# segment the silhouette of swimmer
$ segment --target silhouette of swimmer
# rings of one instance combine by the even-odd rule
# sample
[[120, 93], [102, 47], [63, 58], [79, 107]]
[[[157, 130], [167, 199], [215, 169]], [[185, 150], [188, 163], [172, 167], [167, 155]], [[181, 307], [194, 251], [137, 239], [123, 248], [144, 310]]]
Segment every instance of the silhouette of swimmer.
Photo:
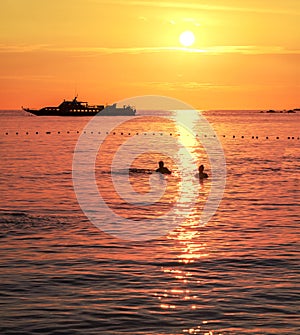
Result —
[[164, 167], [164, 163], [163, 161], [159, 161], [159, 168], [155, 170], [157, 171], [155, 172], [158, 172], [162, 174], [171, 174], [171, 171], [166, 167]]
[[199, 179], [202, 179], [200, 180], [208, 178], [208, 174], [204, 172], [204, 165], [200, 165], [199, 168], [199, 176], [198, 174]]

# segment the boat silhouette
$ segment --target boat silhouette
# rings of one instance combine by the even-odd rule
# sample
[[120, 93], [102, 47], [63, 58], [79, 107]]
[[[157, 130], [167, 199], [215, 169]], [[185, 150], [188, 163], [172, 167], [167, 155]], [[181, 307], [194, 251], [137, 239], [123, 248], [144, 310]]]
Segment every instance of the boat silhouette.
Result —
[[136, 111], [134, 107], [127, 105], [122, 106], [124, 107], [117, 107], [117, 104], [115, 103], [111, 105], [103, 106], [105, 105], [90, 105], [86, 102], [78, 101], [76, 96], [72, 101], [64, 100], [60, 105], [56, 106], [50, 106], [39, 109], [21, 108], [25, 111], [38, 116], [92, 116], [96, 115], [103, 116], [130, 116], [135, 115]]

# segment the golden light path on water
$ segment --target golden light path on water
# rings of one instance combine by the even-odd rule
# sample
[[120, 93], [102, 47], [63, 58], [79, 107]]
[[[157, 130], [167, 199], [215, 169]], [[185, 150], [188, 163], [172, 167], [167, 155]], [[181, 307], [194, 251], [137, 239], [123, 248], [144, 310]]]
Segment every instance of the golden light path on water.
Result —
[[215, 335], [222, 335], [222, 333], [216, 333], [213, 328], [209, 330], [209, 321], [202, 317], [203, 311], [203, 300], [207, 300], [207, 297], [199, 295], [196, 287], [204, 284], [204, 281], [194, 276], [193, 263], [198, 262], [202, 259], [208, 258], [209, 254], [206, 248], [206, 243], [201, 240], [201, 236], [197, 223], [190, 219], [173, 232], [169, 234], [168, 238], [173, 241], [173, 246], [170, 252], [176, 254], [176, 259], [174, 266], [163, 266], [162, 271], [165, 276], [173, 278], [173, 285], [164, 289], [163, 292], [155, 293], [155, 297], [159, 300], [161, 310], [172, 310], [185, 313], [189, 309], [193, 315], [197, 314], [197, 310], [199, 310], [199, 314], [198, 318], [194, 319], [194, 326], [186, 329], [182, 329], [182, 333], [192, 334]]
[[[202, 225], [207, 223], [214, 214], [217, 209], [222, 198], [225, 187], [226, 171], [226, 166], [225, 157], [222, 146], [212, 126], [200, 112], [191, 108], [188, 110], [176, 110], [175, 116], [177, 131], [180, 136], [180, 140], [184, 147], [189, 149], [192, 153], [196, 155], [196, 165], [195, 170], [197, 171], [199, 166], [205, 162], [211, 170], [211, 187], [209, 196], [199, 219], [199, 224]], [[187, 159], [182, 163], [186, 169], [191, 164], [195, 164], [195, 163]], [[189, 177], [194, 181], [195, 175]], [[200, 180], [200, 188], [202, 184]]]

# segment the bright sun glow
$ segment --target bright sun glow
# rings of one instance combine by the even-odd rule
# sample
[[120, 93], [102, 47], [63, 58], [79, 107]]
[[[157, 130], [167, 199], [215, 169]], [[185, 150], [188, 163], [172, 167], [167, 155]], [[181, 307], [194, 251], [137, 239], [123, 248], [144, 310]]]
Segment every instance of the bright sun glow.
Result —
[[186, 47], [190, 46], [194, 43], [195, 39], [193, 32], [189, 31], [185, 31], [181, 33], [179, 39], [181, 44]]

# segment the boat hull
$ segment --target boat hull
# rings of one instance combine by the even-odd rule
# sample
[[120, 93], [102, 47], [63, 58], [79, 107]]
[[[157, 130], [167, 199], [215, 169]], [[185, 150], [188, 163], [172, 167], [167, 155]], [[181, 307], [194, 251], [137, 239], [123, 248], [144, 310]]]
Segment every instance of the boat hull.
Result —
[[35, 115], [38, 116], [94, 116], [98, 114], [102, 110], [96, 111], [90, 111], [86, 110], [78, 111], [54, 111], [44, 110], [42, 109], [40, 110], [24, 109], [25, 111]]
[[28, 112], [37, 116], [76, 116], [74, 117], [81, 116], [96, 116], [94, 115], [101, 116], [134, 116], [136, 112], [134, 109], [128, 109], [118, 108], [114, 110], [108, 109], [107, 111], [107, 109], [103, 107], [102, 109], [86, 110], [70, 110], [66, 111], [45, 109], [36, 110], [27, 108], [22, 109], [27, 112]]
[[40, 110], [24, 109], [27, 112], [33, 114], [37, 116], [96, 116], [94, 115], [101, 116], [134, 116], [136, 112], [117, 112], [119, 111], [114, 112], [110, 112], [100, 111], [96, 112], [92, 111], [76, 111], [60, 112], [62, 111], [56, 112], [52, 112]]

